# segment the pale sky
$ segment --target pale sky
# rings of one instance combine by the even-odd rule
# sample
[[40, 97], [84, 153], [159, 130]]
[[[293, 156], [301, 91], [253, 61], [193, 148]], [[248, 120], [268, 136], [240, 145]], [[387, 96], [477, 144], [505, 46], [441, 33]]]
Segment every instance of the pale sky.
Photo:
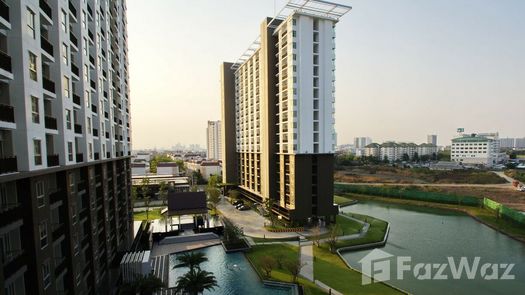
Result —
[[[502, 137], [525, 137], [525, 1], [495, 0], [337, 0], [354, 8], [336, 25], [336, 128], [339, 144], [351, 143], [354, 136], [368, 136], [378, 143], [387, 140], [425, 142], [427, 134], [437, 134], [439, 145], [448, 145], [458, 126], [469, 132], [487, 132], [498, 131]], [[205, 145], [207, 120], [220, 120], [220, 84], [219, 67], [222, 61], [235, 61], [258, 35], [260, 24], [264, 17], [274, 15], [274, 0], [127, 0], [133, 149], [171, 147], [177, 143]], [[276, 0], [278, 10], [286, 1]]]

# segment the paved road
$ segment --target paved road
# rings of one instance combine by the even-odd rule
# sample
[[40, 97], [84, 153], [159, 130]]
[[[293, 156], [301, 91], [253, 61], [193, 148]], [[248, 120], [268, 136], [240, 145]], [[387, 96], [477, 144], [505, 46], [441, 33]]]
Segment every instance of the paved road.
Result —
[[[217, 206], [218, 209], [223, 215], [234, 223], [243, 228], [244, 233], [246, 236], [262, 238], [288, 238], [302, 236], [307, 236], [312, 234], [311, 232], [307, 231], [297, 233], [293, 232], [269, 232], [264, 227], [264, 223], [269, 224], [269, 221], [254, 211], [253, 210], [241, 211], [237, 210], [233, 205], [223, 199]], [[320, 232], [323, 233], [328, 230], [324, 229]]]
[[508, 183], [512, 185], [513, 182], [516, 181], [516, 180], [504, 174], [504, 172], [500, 171], [491, 171], [494, 173], [508, 181]]

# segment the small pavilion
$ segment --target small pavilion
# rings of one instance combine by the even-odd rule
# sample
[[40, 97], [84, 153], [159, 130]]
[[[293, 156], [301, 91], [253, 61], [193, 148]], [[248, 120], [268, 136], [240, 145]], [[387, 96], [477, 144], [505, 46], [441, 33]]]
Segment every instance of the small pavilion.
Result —
[[[207, 201], [205, 192], [168, 192], [168, 207], [162, 211], [162, 214], [166, 214], [166, 231], [168, 231], [168, 223], [170, 227], [170, 232], [175, 226], [178, 230], [199, 228], [202, 224], [198, 224], [198, 219], [205, 221], [208, 228], [209, 225]], [[193, 217], [193, 223], [181, 223], [181, 217], [189, 215]], [[174, 225], [174, 218], [176, 222]]]

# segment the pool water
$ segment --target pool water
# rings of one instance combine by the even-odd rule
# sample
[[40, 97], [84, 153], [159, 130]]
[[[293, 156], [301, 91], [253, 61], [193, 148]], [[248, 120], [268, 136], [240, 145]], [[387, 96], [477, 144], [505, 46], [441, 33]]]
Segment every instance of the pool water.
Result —
[[[220, 294], [227, 295], [231, 294], [270, 295], [284, 295], [292, 294], [291, 288], [278, 288], [266, 286], [263, 284], [243, 253], [225, 253], [224, 249], [220, 245], [197, 250], [191, 252], [203, 252], [209, 260], [201, 265], [201, 269], [211, 272], [215, 275], [219, 286], [212, 290], [205, 290], [203, 294]], [[178, 254], [172, 254], [170, 257], [169, 268], [170, 266], [169, 281], [169, 287], [174, 287], [178, 277], [183, 275], [188, 272], [188, 268], [173, 268], [177, 263], [176, 258]]]

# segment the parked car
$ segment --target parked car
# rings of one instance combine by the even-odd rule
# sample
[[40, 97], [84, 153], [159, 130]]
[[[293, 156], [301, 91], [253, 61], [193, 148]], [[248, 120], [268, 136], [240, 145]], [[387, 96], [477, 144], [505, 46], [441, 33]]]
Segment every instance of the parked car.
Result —
[[240, 204], [243, 204], [243, 201], [242, 200], [238, 200], [234, 202], [233, 201], [232, 205], [236, 206]]
[[244, 202], [237, 204], [235, 207], [238, 209], [243, 206], [244, 206]]
[[251, 210], [250, 209], [250, 207], [243, 205], [239, 207], [238, 210], [243, 211]]

